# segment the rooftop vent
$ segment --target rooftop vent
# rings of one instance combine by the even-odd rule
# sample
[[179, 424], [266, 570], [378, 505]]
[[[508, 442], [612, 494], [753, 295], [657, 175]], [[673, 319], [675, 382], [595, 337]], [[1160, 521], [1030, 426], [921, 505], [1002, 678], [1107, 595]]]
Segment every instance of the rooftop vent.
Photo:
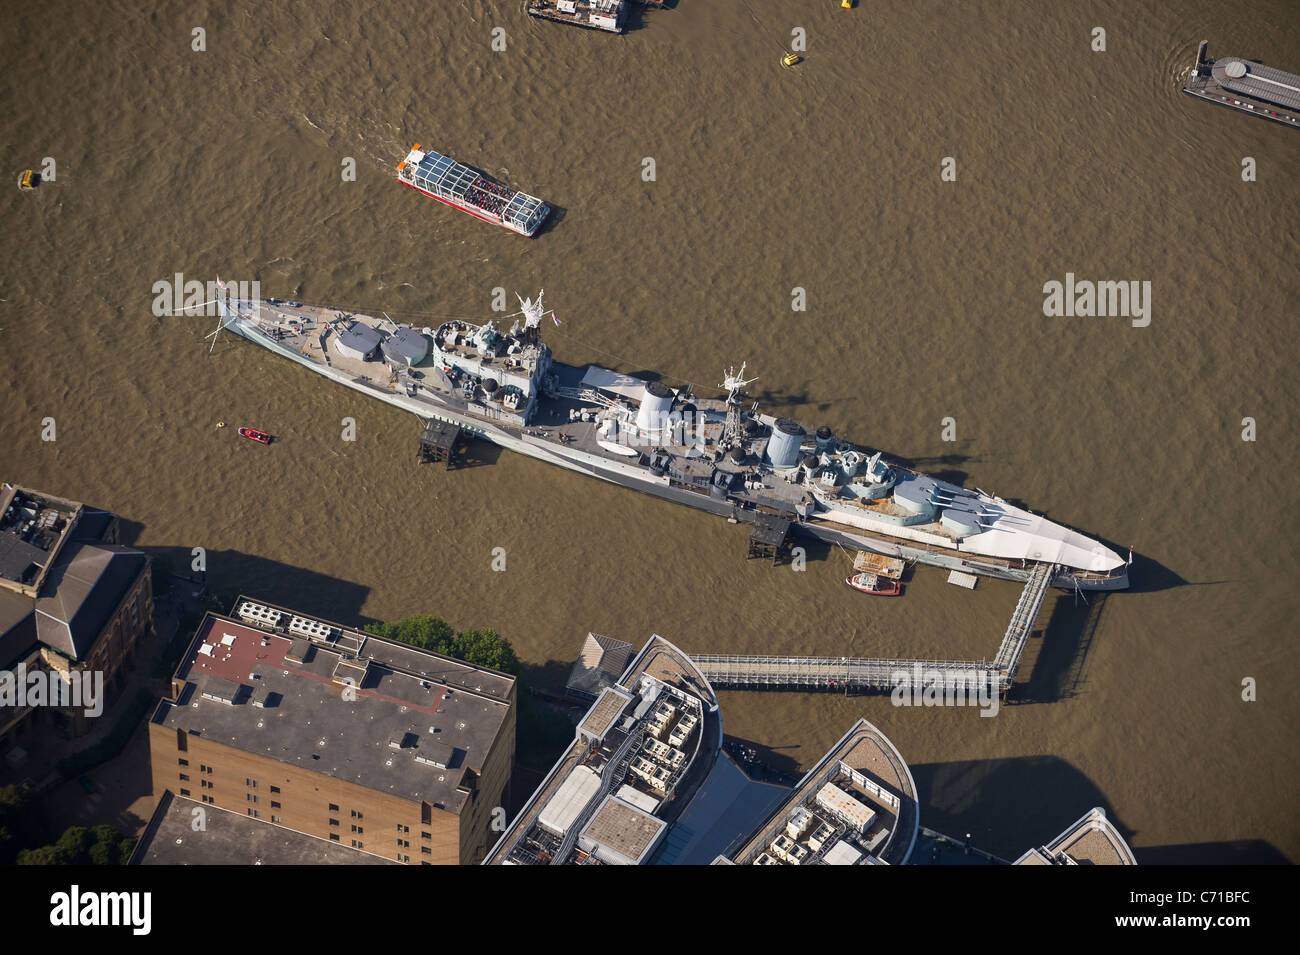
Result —
[[331, 639], [335, 628], [319, 621], [295, 615], [291, 619], [288, 626], [290, 632], [312, 638], [327, 640]]
[[237, 683], [220, 677], [210, 676], [201, 694], [203, 698], [228, 705], [235, 705], [245, 693], [252, 689], [246, 685]]
[[282, 615], [281, 612], [261, 604], [245, 600], [240, 603], [237, 614], [243, 620], [263, 626], [276, 627]]
[[432, 742], [423, 747], [423, 752], [415, 755], [414, 760], [425, 765], [429, 765], [441, 769], [447, 769], [453, 759], [454, 749], [446, 744]]

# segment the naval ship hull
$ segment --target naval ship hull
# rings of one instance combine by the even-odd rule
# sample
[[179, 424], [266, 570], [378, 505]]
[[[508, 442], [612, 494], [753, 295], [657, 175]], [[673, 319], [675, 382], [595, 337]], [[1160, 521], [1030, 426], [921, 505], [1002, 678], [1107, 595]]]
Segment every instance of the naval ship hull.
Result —
[[[753, 516], [733, 501], [681, 487], [638, 466], [566, 446], [508, 424], [486, 421], [470, 413], [467, 402], [426, 390], [418, 395], [395, 393], [366, 378], [361, 378], [314, 360], [266, 335], [260, 328], [222, 307], [223, 327], [253, 343], [293, 361], [330, 380], [424, 419], [435, 419], [452, 424], [470, 436], [559, 467], [724, 517], [748, 519]], [[942, 568], [1023, 583], [1028, 581], [1036, 564], [970, 554], [839, 524], [812, 515], [792, 523], [792, 532], [824, 542]], [[1051, 585], [1061, 589], [1099, 591], [1122, 590], [1129, 586], [1127, 572], [1102, 578], [1061, 566]]]

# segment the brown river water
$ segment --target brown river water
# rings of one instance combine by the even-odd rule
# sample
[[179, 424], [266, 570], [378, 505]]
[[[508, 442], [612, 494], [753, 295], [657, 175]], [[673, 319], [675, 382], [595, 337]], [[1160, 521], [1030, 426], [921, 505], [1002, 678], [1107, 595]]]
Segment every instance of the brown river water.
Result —
[[[1059, 591], [1047, 598], [1011, 704], [988, 720], [973, 709], [897, 709], [885, 697], [724, 692], [724, 726], [785, 770], [809, 765], [861, 715], [883, 728], [914, 768], [925, 822], [1006, 856], [1044, 842], [1092, 806], [1105, 806], [1145, 862], [1281, 861], [1300, 855], [1296, 802], [1297, 385], [1295, 376], [1300, 133], [1179, 94], [1197, 44], [1300, 71], [1300, 24], [1290, 3], [863, 3], [850, 13], [831, 0], [680, 0], [620, 38], [528, 19], [520, 2], [54, 3], [6, 11], [1, 144], [9, 179], [53, 156], [57, 175], [33, 193], [4, 189], [0, 281], [0, 477], [109, 508], [129, 519], [141, 547], [207, 550], [212, 583], [347, 621], [435, 612], [459, 627], [494, 626], [514, 643], [534, 682], [559, 687], [588, 629], [640, 643], [657, 631], [689, 652], [991, 658], [1020, 590], [988, 579], [973, 592], [946, 585], [943, 571], [917, 567], [902, 599], [873, 601], [844, 587], [846, 555], [813, 547], [805, 573], [744, 560], [746, 528], [523, 458], [476, 447], [482, 465], [451, 472], [415, 464], [419, 421], [227, 335], [207, 354], [211, 318], [154, 317], [152, 283], [173, 277], [260, 281], [262, 294], [365, 309], [424, 324], [448, 316], [488, 319], [493, 288], [545, 294], [564, 324], [544, 331], [557, 356], [716, 387], [726, 365], [747, 360], [759, 404], [1012, 499], [1136, 553], [1133, 590], [1082, 603]], [[397, 185], [394, 167], [413, 141], [449, 153], [555, 205], [553, 221], [532, 241], [474, 220]], [[1079, 279], [1151, 281], [1150, 326], [1115, 317], [1044, 317], [1044, 282]], [[794, 26], [807, 30], [807, 59], [791, 70], [779, 63]], [[280, 435], [271, 449], [238, 438], [240, 424]], [[956, 159], [957, 181], [940, 181], [942, 158]], [[1106, 28], [1106, 52], [1091, 50], [1092, 27]], [[342, 418], [356, 419], [357, 441], [341, 441]], [[1257, 702], [1242, 701], [1244, 678], [1258, 680]], [[793, 287], [806, 289], [807, 311], [791, 310]], [[1256, 160], [1257, 182], [1242, 181], [1243, 157]], [[41, 441], [44, 417], [57, 420], [56, 441]], [[1245, 416], [1256, 419], [1257, 441], [1241, 440]], [[492, 28], [505, 28], [506, 51], [492, 50]]]

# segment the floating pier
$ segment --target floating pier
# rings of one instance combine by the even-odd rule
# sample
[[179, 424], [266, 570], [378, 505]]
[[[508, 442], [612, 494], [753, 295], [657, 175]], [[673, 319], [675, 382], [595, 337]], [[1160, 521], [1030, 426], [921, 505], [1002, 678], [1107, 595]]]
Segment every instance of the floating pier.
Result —
[[1300, 76], [1237, 57], [1226, 57], [1211, 61], [1207, 55], [1208, 41], [1202, 41], [1199, 46], [1194, 68], [1183, 88], [1184, 93], [1214, 104], [1253, 114], [1295, 128], [1300, 128]]
[[690, 654], [714, 688], [763, 689], [815, 689], [843, 691], [888, 692], [894, 689], [899, 672], [921, 674], [927, 681], [932, 679], [940, 692], [974, 692], [982, 686], [1004, 695], [1014, 681], [1028, 638], [1058, 567], [1039, 562], [1025, 586], [993, 662], [940, 660]]
[[885, 578], [895, 580], [900, 579], [905, 567], [905, 561], [899, 558], [890, 557], [866, 551], [858, 551], [853, 563], [853, 569], [855, 573], [872, 573]]

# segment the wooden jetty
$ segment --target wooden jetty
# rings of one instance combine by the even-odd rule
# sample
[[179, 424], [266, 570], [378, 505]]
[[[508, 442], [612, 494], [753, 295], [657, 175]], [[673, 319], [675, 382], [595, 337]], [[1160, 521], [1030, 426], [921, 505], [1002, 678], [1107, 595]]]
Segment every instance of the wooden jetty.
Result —
[[905, 567], [905, 561], [900, 558], [895, 558], [860, 550], [853, 561], [853, 570], [857, 573], [871, 573], [891, 579], [900, 579]]

